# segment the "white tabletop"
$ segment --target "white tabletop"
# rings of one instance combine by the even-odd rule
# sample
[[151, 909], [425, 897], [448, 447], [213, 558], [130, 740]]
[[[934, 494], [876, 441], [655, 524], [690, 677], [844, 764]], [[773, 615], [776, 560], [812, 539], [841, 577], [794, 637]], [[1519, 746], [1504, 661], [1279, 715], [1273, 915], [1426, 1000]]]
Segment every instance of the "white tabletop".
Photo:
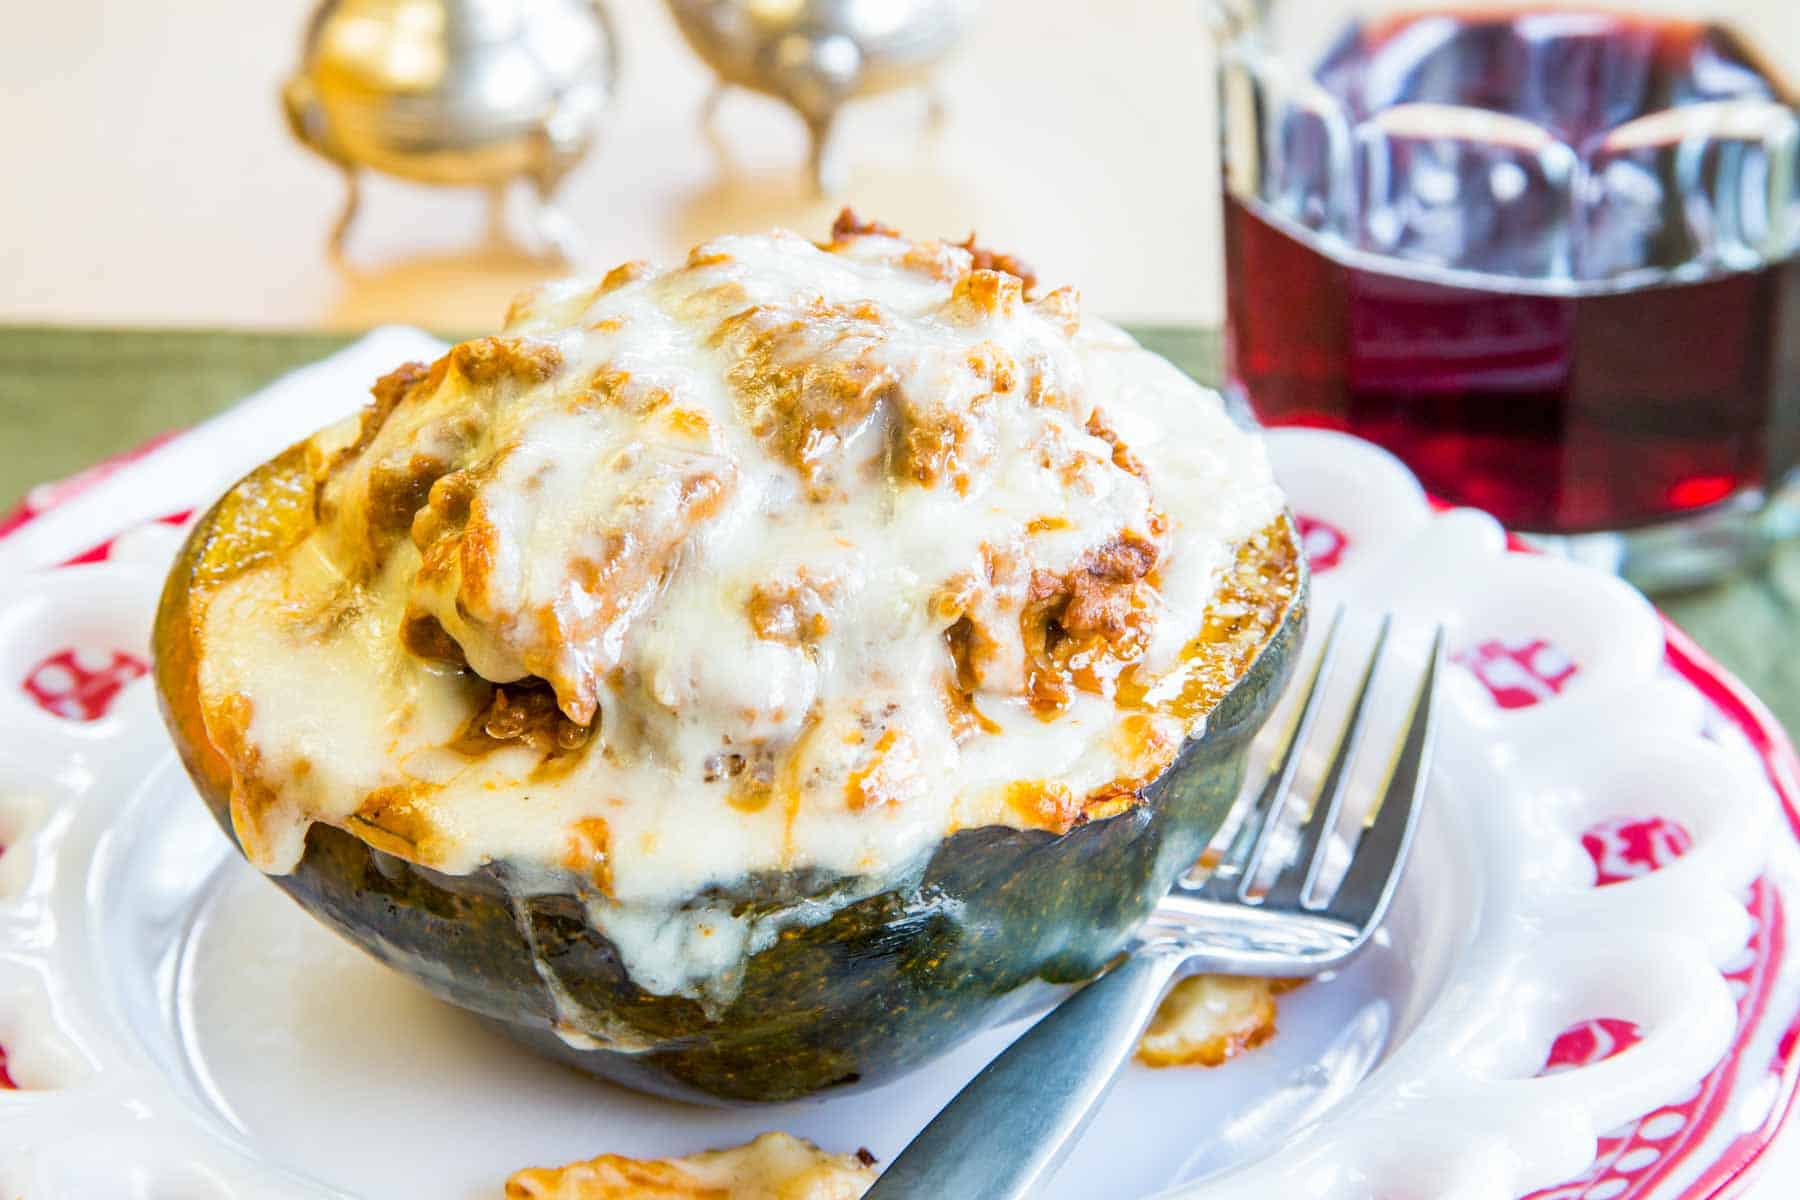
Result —
[[[621, 27], [625, 68], [618, 106], [594, 154], [567, 182], [563, 203], [587, 240], [584, 269], [681, 249], [718, 231], [783, 225], [820, 236], [845, 198], [865, 213], [925, 235], [979, 233], [987, 243], [1022, 253], [1049, 283], [1077, 282], [1090, 310], [1119, 318], [1217, 322], [1220, 290], [1210, 57], [1196, 0], [990, 0], [989, 13], [942, 79], [951, 119], [937, 134], [925, 131], [921, 99], [905, 94], [859, 106], [842, 126], [851, 184], [842, 199], [815, 199], [800, 173], [805, 144], [796, 120], [768, 101], [740, 95], [728, 100], [721, 121], [736, 161], [726, 163], [698, 133], [697, 114], [710, 82], [654, 0], [610, 0]], [[9, 151], [0, 200], [0, 321], [354, 328], [392, 320], [450, 330], [494, 325], [514, 291], [554, 270], [500, 249], [472, 250], [483, 217], [479, 197], [376, 183], [353, 239], [354, 272], [329, 267], [321, 249], [342, 190], [337, 175], [288, 139], [276, 92], [294, 62], [307, 0], [190, 0], [168, 5], [126, 0], [13, 1], [0, 53], [0, 141]], [[1753, 1200], [1786, 1200], [1800, 1184], [1800, 1131], [1770, 1156]], [[1738, 0], [1791, 32], [1800, 32], [1800, 7], [1789, 0]]]
[[[1047, 281], [1079, 283], [1089, 308], [1117, 317], [1217, 321], [1219, 282], [1210, 67], [1199, 3], [1135, 0], [1105, 6], [997, 0], [944, 78], [950, 121], [935, 135], [925, 130], [922, 98], [903, 93], [857, 105], [840, 130], [852, 171], [843, 198], [815, 198], [798, 170], [806, 150], [799, 122], [771, 101], [739, 92], [720, 113], [737, 162], [725, 164], [700, 134], [696, 117], [711, 80], [655, 0], [612, 0], [623, 42], [624, 78], [613, 118], [592, 155], [566, 182], [563, 205], [587, 238], [586, 266], [603, 269], [628, 258], [677, 252], [716, 232], [783, 225], [820, 237], [845, 198], [865, 213], [925, 236], [981, 234], [985, 243], [1025, 255]], [[499, 252], [470, 252], [483, 215], [479, 196], [376, 183], [353, 241], [356, 274], [334, 272], [320, 251], [342, 193], [337, 174], [290, 140], [277, 103], [278, 85], [294, 66], [307, 0], [189, 0], [173, 5], [74, 0], [33, 4], [0, 41], [0, 103], [11, 164], [1, 195], [0, 320], [354, 327], [395, 320], [444, 329], [494, 325], [514, 292], [547, 270]]]

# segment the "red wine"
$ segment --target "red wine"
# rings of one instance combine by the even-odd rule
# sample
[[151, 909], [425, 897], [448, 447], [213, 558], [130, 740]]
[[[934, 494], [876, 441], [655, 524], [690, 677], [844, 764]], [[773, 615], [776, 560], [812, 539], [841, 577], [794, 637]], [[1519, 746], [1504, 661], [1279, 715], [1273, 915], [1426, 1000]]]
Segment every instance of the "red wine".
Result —
[[[1228, 185], [1225, 206], [1228, 371], [1261, 421], [1342, 429], [1394, 450], [1437, 496], [1488, 510], [1515, 529], [1559, 533], [1628, 528], [1663, 521], [1775, 483], [1800, 459], [1800, 261], [1708, 263], [1705, 246], [1669, 245], [1667, 196], [1656, 212], [1656, 227], [1602, 210], [1571, 234], [1567, 217], [1534, 217], [1531, 176], [1511, 180], [1512, 207], [1466, 202], [1472, 186], [1493, 175], [1494, 159], [1441, 159], [1429, 167], [1456, 179], [1458, 207], [1434, 209], [1399, 192], [1383, 245], [1361, 230], [1320, 231]], [[1354, 114], [1410, 103], [1460, 104], [1518, 113], [1587, 151], [1634, 111], [1716, 99], [1706, 88], [1728, 87], [1732, 96], [1782, 94], [1728, 32], [1698, 23], [1591, 15], [1573, 39], [1519, 28], [1540, 12], [1489, 9], [1480, 14], [1414, 16], [1345, 35], [1316, 73]], [[1387, 149], [1389, 174], [1403, 180], [1422, 144]], [[1627, 164], [1655, 183], [1659, 162], [1640, 156]], [[1423, 21], [1437, 23], [1432, 39], [1416, 33]]]

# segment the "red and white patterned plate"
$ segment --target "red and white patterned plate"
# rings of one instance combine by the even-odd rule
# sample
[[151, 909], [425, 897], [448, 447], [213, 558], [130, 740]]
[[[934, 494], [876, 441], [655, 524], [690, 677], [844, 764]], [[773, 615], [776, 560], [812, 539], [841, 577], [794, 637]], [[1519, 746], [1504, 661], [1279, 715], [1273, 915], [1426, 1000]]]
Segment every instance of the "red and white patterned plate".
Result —
[[[1626, 587], [1569, 565], [1507, 554], [1498, 528], [1473, 513], [1435, 514], [1406, 471], [1380, 451], [1332, 434], [1272, 434], [1272, 453], [1300, 517], [1321, 611], [1344, 599], [1450, 625], [1457, 671], [1447, 692], [1458, 718], [1432, 804], [1443, 828], [1425, 836], [1387, 943], [1342, 978], [1288, 996], [1275, 1042], [1217, 1073], [1137, 1072], [1059, 1181], [1058, 1195], [1135, 1194], [1193, 1179], [1178, 1195], [1279, 1194], [1711, 1200], [1740, 1184], [1789, 1108], [1800, 1062], [1800, 965], [1785, 944], [1785, 909], [1800, 893], [1800, 797], [1793, 749], [1763, 707]], [[423, 1184], [416, 1164], [397, 1177], [341, 1148], [305, 1151], [338, 1128], [367, 1128], [357, 1097], [368, 1091], [399, 1146], [407, 1136], [398, 1108], [437, 1132], [480, 1109], [483, 1137], [429, 1141], [442, 1180], [493, 1179], [492, 1167], [602, 1152], [677, 1153], [773, 1124], [890, 1153], [1011, 1033], [1001, 1030], [901, 1088], [752, 1119], [664, 1107], [524, 1066], [459, 1023], [472, 1063], [440, 1064], [444, 1015], [313, 928], [254, 878], [240, 885], [210, 829], [181, 851], [229, 897], [166, 936], [191, 949], [168, 961], [184, 1020], [209, 1011], [208, 938], [237, 947], [294, 946], [231, 994], [230, 1013], [284, 1003], [322, 972], [355, 991], [383, 1037], [357, 1043], [342, 1023], [221, 1032], [185, 1065], [166, 1058], [151, 1035], [118, 1036], [129, 1006], [83, 994], [113, 986], [82, 940], [109, 945], [107, 873], [135, 860], [118, 835], [65, 810], [137, 788], [137, 843], [162, 835], [164, 793], [188, 812], [140, 679], [150, 593], [188, 512], [248, 465], [354, 403], [364, 380], [436, 346], [410, 331], [385, 331], [202, 428], [46, 490], [0, 524], [0, 575], [19, 581], [0, 602], [0, 660], [14, 708], [39, 712], [38, 737], [0, 741], [0, 887], [0, 1090], [0, 1150], [0, 1184], [40, 1200], [111, 1193], [211, 1197], [403, 1194]], [[469, 1097], [521, 1085], [530, 1101], [567, 1094], [568, 1108], [512, 1118]], [[259, 1111], [256, 1093], [293, 1085], [281, 1112]], [[385, 1053], [421, 1078], [409, 1092]]]
[[[1746, 941], [1722, 966], [1737, 1012], [1732, 1044], [1724, 1060], [1686, 1093], [1600, 1135], [1590, 1167], [1563, 1183], [1532, 1192], [1528, 1200], [1709, 1200], [1738, 1193], [1789, 1111], [1800, 1074], [1800, 996], [1792, 983], [1797, 968], [1786, 941], [1786, 907], [1796, 892], [1772, 871], [1751, 882], [1741, 898], [1750, 918]], [[1680, 630], [1664, 619], [1661, 673], [1703, 701], [1695, 715], [1703, 735], [1762, 772], [1779, 805], [1783, 841], [1800, 840], [1800, 762], [1788, 737], [1767, 709]], [[1497, 713], [1528, 710], [1561, 694], [1581, 672], [1582, 663], [1550, 638], [1528, 631], [1467, 641], [1452, 657], [1487, 695]], [[1296, 482], [1286, 474], [1315, 576], [1324, 579], [1356, 560], [1358, 542], [1388, 540], [1393, 522], [1417, 520], [1418, 502], [1404, 487], [1382, 492], [1353, 516], [1331, 508], [1343, 494], [1341, 478], [1319, 488], [1315, 503], [1330, 516], [1305, 512], [1307, 484]], [[1585, 828], [1580, 837], [1597, 889], [1648, 876], [1678, 860], [1693, 847], [1693, 838], [1681, 822], [1654, 815], [1610, 816]], [[1597, 1016], [1577, 1023], [1558, 1036], [1542, 1069], [1545, 1075], [1604, 1061], [1642, 1039], [1635, 1022]], [[1386, 453], [1330, 435], [1282, 432], [1274, 437], [1297, 443], [1302, 459], [1324, 456], [1353, 460], [1392, 480], [1395, 472], [1374, 464]], [[1527, 552], [1516, 540], [1508, 539], [1509, 550]]]

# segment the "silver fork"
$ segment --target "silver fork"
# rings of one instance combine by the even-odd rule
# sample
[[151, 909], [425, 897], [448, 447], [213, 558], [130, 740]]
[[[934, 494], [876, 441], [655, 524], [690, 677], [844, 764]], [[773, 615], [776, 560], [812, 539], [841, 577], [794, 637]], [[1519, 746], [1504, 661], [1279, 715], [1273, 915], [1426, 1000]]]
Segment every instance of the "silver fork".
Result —
[[1061, 1164], [1109, 1091], [1169, 984], [1180, 974], [1203, 973], [1283, 977], [1313, 975], [1340, 966], [1366, 944], [1386, 913], [1407, 855], [1429, 766], [1434, 688], [1443, 652], [1443, 631], [1438, 630], [1381, 797], [1332, 896], [1312, 898], [1344, 798], [1348, 767], [1364, 734], [1371, 686], [1388, 640], [1390, 619], [1384, 617], [1309, 814], [1300, 828], [1293, 855], [1261, 896], [1252, 891], [1292, 792], [1301, 754], [1311, 735], [1345, 618], [1340, 609], [1310, 675], [1301, 709], [1274, 766], [1217, 866], [1202, 879], [1184, 877], [1152, 914], [1127, 957], [1034, 1025], [967, 1085], [885, 1170], [863, 1200], [1016, 1200], [1033, 1195]]

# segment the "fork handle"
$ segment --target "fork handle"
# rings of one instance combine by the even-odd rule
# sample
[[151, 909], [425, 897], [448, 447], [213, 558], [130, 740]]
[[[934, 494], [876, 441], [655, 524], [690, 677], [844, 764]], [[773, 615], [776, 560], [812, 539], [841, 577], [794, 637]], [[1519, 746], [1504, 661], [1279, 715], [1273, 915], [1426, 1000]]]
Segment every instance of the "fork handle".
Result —
[[1065, 1158], [1111, 1088], [1170, 980], [1188, 955], [1173, 946], [1151, 946], [1139, 950], [1045, 1016], [971, 1080], [883, 1172], [863, 1200], [1015, 1200], [1035, 1194]]

